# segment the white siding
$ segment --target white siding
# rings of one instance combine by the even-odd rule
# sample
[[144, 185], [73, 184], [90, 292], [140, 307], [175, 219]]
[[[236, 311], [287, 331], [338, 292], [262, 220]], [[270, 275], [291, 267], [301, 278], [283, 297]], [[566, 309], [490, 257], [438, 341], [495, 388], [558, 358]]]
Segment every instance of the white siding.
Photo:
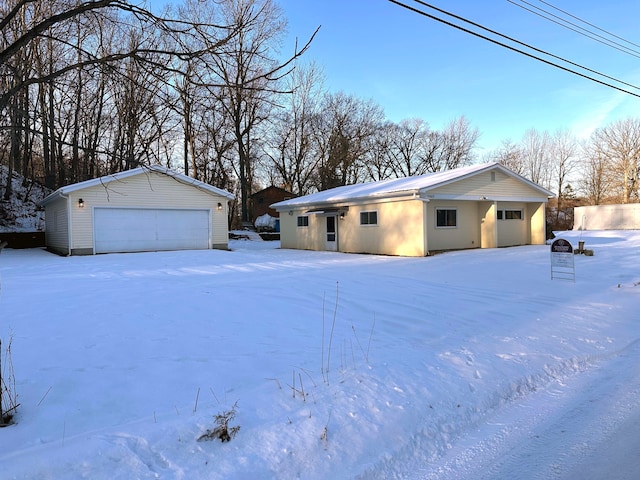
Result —
[[508, 197], [521, 198], [525, 197], [546, 200], [546, 196], [531, 186], [499, 171], [491, 171], [478, 174], [429, 191], [430, 194], [463, 195], [482, 197]]
[[[417, 200], [405, 200], [351, 206], [344, 218], [338, 220], [339, 250], [343, 252], [409, 256], [422, 256], [426, 255], [424, 241], [424, 202]], [[372, 212], [377, 212], [377, 225], [360, 225], [360, 212]]]
[[524, 245], [529, 243], [528, 232], [527, 209], [525, 203], [511, 202], [499, 202], [496, 208], [500, 211], [511, 210], [518, 210], [522, 211], [522, 219], [505, 219], [497, 220], [498, 242], [498, 247]]
[[[280, 213], [280, 239], [282, 248], [314, 250], [324, 250], [324, 245], [323, 243], [326, 218], [313, 214], [307, 215], [304, 210], [292, 210], [290, 215], [289, 211]], [[299, 216], [308, 216], [309, 222], [308, 226], [302, 227], [298, 227], [297, 220]]]
[[[440, 200], [428, 202], [426, 223], [428, 250], [433, 251], [474, 248], [481, 246], [480, 237], [480, 226], [478, 206], [476, 202], [462, 201], [453, 201]], [[436, 209], [455, 209], [457, 213], [456, 215], [457, 223], [456, 227], [450, 228], [438, 228], [436, 225]]]
[[[167, 175], [156, 172], [149, 171], [137, 175], [76, 191], [69, 194], [73, 232], [71, 249], [83, 252], [94, 247], [92, 207], [133, 207], [179, 209], [207, 209], [211, 211], [211, 221], [212, 229], [211, 246], [218, 248], [226, 248], [228, 243], [227, 212], [227, 198], [204, 191], [194, 186], [186, 185]], [[84, 208], [79, 208], [78, 201], [81, 197], [84, 202]], [[222, 207], [220, 211], [217, 207], [219, 202]]]
[[69, 229], [67, 203], [66, 198], [60, 197], [46, 205], [45, 210], [45, 242], [47, 247], [56, 252], [64, 254], [69, 254]]

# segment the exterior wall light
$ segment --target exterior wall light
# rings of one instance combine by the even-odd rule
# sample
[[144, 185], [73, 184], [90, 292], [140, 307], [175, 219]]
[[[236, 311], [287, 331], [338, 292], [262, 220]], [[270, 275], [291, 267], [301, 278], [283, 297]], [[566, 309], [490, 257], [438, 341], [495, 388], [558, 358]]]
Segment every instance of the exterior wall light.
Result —
[[339, 216], [339, 217], [342, 221], [345, 217], [345, 212], [341, 212]]
[[220, 211], [224, 208], [223, 207], [222, 203], [218, 202], [217, 205], [217, 210]]
[[81, 197], [78, 201], [78, 204], [79, 208], [84, 208], [84, 201]]
[[291, 210], [287, 213], [291, 216], [293, 216], [293, 211]]

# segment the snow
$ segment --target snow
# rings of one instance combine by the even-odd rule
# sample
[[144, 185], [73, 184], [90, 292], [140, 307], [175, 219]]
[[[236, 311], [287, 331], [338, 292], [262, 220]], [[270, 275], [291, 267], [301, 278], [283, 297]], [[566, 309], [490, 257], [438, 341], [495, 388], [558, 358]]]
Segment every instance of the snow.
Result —
[[28, 180], [26, 181], [17, 172], [13, 172], [11, 186], [12, 184], [12, 194], [9, 201], [4, 201], [5, 188], [7, 181], [8, 168], [4, 165], [0, 165], [0, 233], [13, 232], [27, 232], [44, 231], [45, 227], [44, 218], [44, 211], [38, 208], [38, 203], [50, 193], [50, 190], [37, 183]]
[[277, 219], [271, 216], [267, 213], [257, 217], [253, 225], [258, 229], [264, 229], [275, 230], [277, 223]]
[[343, 202], [366, 199], [373, 200], [378, 200], [382, 197], [394, 197], [402, 195], [418, 195], [430, 190], [481, 172], [496, 169], [506, 174], [517, 178], [521, 181], [548, 196], [554, 196], [553, 193], [522, 177], [496, 162], [479, 164], [403, 178], [397, 178], [337, 187], [275, 203], [271, 206], [281, 211], [288, 207], [327, 205]]
[[[549, 246], [533, 246], [452, 252], [425, 258], [410, 258], [287, 250], [258, 238], [230, 241], [231, 251], [190, 251], [60, 257], [39, 249], [1, 251], [0, 258], [0, 337], [6, 342], [13, 335], [12, 354], [20, 405], [16, 424], [0, 430], [0, 478], [5, 479], [243, 479], [406, 478], [410, 479], [635, 478], [640, 420], [640, 231], [580, 231], [561, 234], [575, 245], [580, 238], [595, 256], [575, 256], [575, 281], [551, 280]], [[231, 410], [236, 402], [238, 435], [229, 442], [196, 440], [214, 425], [213, 416]]]

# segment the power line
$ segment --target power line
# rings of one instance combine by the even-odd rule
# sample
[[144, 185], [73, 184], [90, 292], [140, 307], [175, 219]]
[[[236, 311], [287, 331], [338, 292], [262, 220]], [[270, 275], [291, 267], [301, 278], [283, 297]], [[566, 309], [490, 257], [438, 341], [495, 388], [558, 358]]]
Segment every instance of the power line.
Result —
[[[459, 30], [508, 49], [562, 70], [633, 96], [640, 98], [640, 94], [635, 93], [577, 71], [570, 68], [540, 57], [482, 34], [456, 24], [408, 5], [398, 0], [389, 0], [390, 2], [416, 13]], [[640, 90], [640, 88], [634, 85], [623, 81], [555, 55], [522, 42], [464, 18], [419, 0], [414, 0], [416, 3], [459, 20], [520, 45], [535, 51], [567, 63], [587, 71], [630, 87], [634, 89]]]
[[[640, 53], [639, 51], [607, 38], [578, 25], [550, 12], [534, 5], [524, 0], [520, 0], [521, 4], [513, 0], [506, 0], [510, 3], [526, 11], [574, 32], [584, 36], [605, 45], [640, 59]], [[624, 41], [633, 45], [633, 43], [622, 39]], [[533, 8], [529, 8], [524, 5], [529, 5]], [[595, 28], [600, 29], [594, 26]]]
[[[493, 34], [539, 53], [543, 54], [574, 66], [600, 76], [635, 89], [640, 90], [638, 86], [631, 84], [577, 63], [571, 61], [559, 56], [538, 48], [496, 31], [460, 16], [449, 12], [427, 3], [421, 0], [413, 0], [417, 3], [469, 24]], [[548, 64], [585, 77], [601, 83], [600, 81], [561, 66], [527, 53], [503, 44], [470, 31], [468, 32], [481, 37], [505, 47], [526, 55]]]
[[626, 39], [608, 31], [603, 29], [568, 12], [557, 7], [550, 3], [543, 0], [537, 0], [542, 3], [568, 16], [577, 20], [598, 30], [610, 36], [618, 39], [633, 46], [640, 47], [640, 45], [630, 41]]

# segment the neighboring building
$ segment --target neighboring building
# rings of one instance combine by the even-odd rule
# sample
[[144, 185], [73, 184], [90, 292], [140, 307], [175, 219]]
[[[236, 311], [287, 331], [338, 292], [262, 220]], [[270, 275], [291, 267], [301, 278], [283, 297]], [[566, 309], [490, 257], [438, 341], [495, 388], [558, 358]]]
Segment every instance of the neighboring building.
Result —
[[255, 219], [265, 214], [269, 214], [272, 217], [278, 218], [279, 214], [271, 205], [278, 202], [294, 198], [294, 194], [282, 188], [274, 186], [270, 186], [255, 193], [250, 196], [252, 204], [252, 210], [253, 218]]
[[497, 163], [489, 163], [413, 177], [339, 187], [271, 205], [280, 213], [281, 247], [287, 248], [411, 256], [424, 256], [436, 251], [475, 248], [486, 248], [545, 243], [545, 204], [554, 194]]
[[87, 255], [104, 253], [193, 249], [228, 248], [228, 201], [234, 198], [233, 194], [189, 177], [158, 166], [138, 168], [62, 187], [45, 198], [40, 204], [45, 207], [46, 245], [52, 251], [65, 255]]
[[[270, 186], [255, 193], [250, 196], [251, 204], [252, 217], [254, 225], [258, 219], [264, 220], [264, 214], [266, 214], [275, 219], [279, 218], [279, 214], [275, 209], [271, 208], [271, 205], [278, 202], [294, 198], [294, 194], [282, 188], [274, 186]], [[279, 223], [276, 219], [274, 222], [276, 232], [279, 231]]]
[[613, 230], [640, 229], [640, 203], [633, 204], [619, 204], [588, 206], [574, 207], [574, 230]]

